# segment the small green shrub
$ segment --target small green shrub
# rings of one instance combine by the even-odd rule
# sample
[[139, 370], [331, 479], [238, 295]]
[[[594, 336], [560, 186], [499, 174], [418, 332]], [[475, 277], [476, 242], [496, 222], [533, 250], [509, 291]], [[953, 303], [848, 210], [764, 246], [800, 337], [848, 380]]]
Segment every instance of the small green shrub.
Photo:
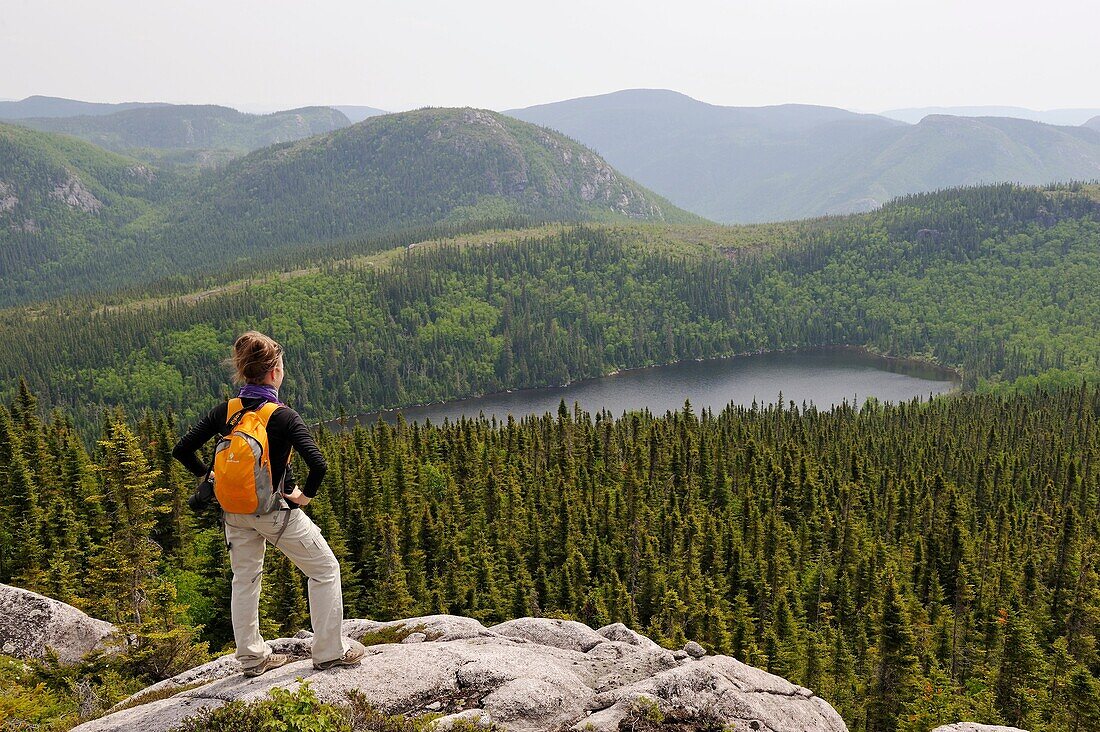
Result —
[[641, 696], [632, 700], [626, 715], [620, 723], [619, 729], [631, 732], [648, 732], [660, 729], [665, 719], [656, 701], [650, 698]]
[[148, 683], [146, 679], [137, 678], [117, 659], [100, 654], [92, 654], [77, 664], [62, 664], [54, 653], [48, 652], [45, 658], [26, 661], [0, 655], [0, 730], [34, 730], [40, 732], [69, 729], [75, 725], [98, 717], [114, 704], [142, 688]]
[[301, 682], [296, 691], [273, 688], [268, 699], [257, 702], [233, 702], [218, 708], [204, 710], [194, 717], [188, 719], [178, 728], [179, 732], [240, 732], [244, 730], [254, 730], [268, 732], [352, 732], [347, 710], [323, 703], [317, 698], [307, 682]]

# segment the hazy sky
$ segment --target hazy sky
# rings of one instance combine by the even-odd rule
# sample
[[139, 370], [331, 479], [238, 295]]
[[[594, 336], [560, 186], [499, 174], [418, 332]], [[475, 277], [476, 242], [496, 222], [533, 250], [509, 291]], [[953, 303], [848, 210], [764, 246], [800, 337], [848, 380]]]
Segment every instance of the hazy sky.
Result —
[[394, 111], [429, 105], [503, 109], [635, 87], [671, 88], [715, 104], [758, 105], [792, 102], [826, 104], [867, 111], [909, 106], [1003, 104], [1035, 108], [1100, 107], [1100, 2], [1093, 0], [811, 0], [549, 1], [411, 0], [402, 1], [284, 0], [0, 0], [0, 99], [42, 94], [98, 101], [200, 102], [273, 109], [310, 104], [362, 104]]

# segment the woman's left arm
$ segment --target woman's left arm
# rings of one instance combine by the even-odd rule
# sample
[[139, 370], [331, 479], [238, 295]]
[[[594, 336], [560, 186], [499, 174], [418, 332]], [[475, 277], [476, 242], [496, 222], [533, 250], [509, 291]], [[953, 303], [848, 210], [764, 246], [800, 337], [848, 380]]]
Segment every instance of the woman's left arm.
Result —
[[311, 499], [315, 496], [327, 471], [327, 462], [315, 442], [302, 418], [294, 411], [288, 426], [290, 440], [293, 447], [303, 459], [309, 468], [309, 472], [304, 485], [301, 490], [304, 495]]
[[186, 469], [197, 477], [204, 477], [212, 467], [205, 466], [196, 453], [211, 437], [220, 434], [220, 428], [225, 420], [224, 413], [225, 405], [221, 405], [222, 415], [218, 417], [219, 408], [216, 407], [189, 430], [177, 443], [172, 452], [174, 458], [183, 464]]

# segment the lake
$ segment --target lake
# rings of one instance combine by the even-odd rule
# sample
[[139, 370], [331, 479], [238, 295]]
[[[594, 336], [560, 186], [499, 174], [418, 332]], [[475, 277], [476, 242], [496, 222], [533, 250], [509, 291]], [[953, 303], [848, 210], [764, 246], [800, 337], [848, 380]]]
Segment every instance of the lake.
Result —
[[860, 404], [868, 397], [893, 403], [949, 392], [959, 386], [958, 376], [949, 370], [918, 363], [884, 358], [857, 349], [821, 348], [692, 361], [623, 371], [612, 375], [576, 382], [567, 386], [519, 390], [442, 403], [364, 414], [348, 420], [370, 425], [380, 417], [393, 423], [399, 413], [409, 422], [430, 420], [434, 424], [482, 415], [505, 422], [510, 413], [518, 419], [530, 414], [556, 413], [561, 399], [571, 408], [575, 402], [591, 414], [605, 409], [617, 417], [626, 411], [648, 408], [654, 415], [681, 409], [688, 399], [697, 413], [706, 407], [718, 412], [730, 404], [775, 403], [781, 391], [784, 402], [807, 403], [824, 410], [844, 402]]

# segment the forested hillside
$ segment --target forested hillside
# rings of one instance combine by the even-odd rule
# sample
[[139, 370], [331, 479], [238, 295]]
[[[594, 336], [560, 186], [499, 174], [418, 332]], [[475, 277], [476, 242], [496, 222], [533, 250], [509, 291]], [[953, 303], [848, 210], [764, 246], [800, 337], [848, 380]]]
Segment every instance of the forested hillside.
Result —
[[97, 253], [122, 247], [125, 240], [135, 241], [138, 222], [155, 216], [155, 212], [175, 188], [172, 177], [132, 159], [120, 156], [72, 138], [38, 132], [21, 127], [0, 124], [0, 303], [15, 301], [22, 293], [34, 291], [45, 297], [53, 293], [50, 287], [62, 278], [46, 276], [63, 264], [95, 257]]
[[[34, 199], [0, 215], [6, 220], [34, 218], [36, 226], [1, 226], [0, 305], [66, 294], [110, 290], [193, 273], [216, 273], [235, 263], [291, 251], [321, 241], [392, 233], [416, 227], [527, 217], [538, 221], [613, 220], [700, 221], [617, 173], [593, 152], [555, 133], [489, 112], [470, 109], [432, 109], [376, 117], [332, 133], [265, 148], [194, 178], [174, 179], [166, 171], [112, 156], [86, 143], [18, 128], [2, 127], [6, 148], [0, 170], [17, 181], [44, 173], [33, 158], [38, 147], [54, 147], [77, 159], [100, 158], [151, 179], [174, 181], [154, 206], [140, 208], [101, 198], [63, 220], [38, 215]], [[57, 171], [46, 176], [50, 185], [73, 178], [78, 186], [91, 188], [77, 167], [58, 159]]]
[[872, 210], [894, 197], [955, 186], [1002, 182], [1039, 184], [1100, 179], [1100, 132], [1087, 126], [1056, 126], [1023, 119], [924, 115], [913, 125], [876, 115], [859, 115], [841, 109], [803, 105], [763, 107], [725, 107], [707, 104], [667, 90], [629, 90], [508, 111], [509, 115], [556, 129], [594, 148], [620, 170], [684, 208], [717, 221], [738, 223], [785, 220]]
[[831, 161], [829, 165], [793, 183], [786, 194], [790, 200], [803, 200], [803, 208], [794, 212], [799, 216], [864, 209], [876, 206], [896, 196], [952, 186], [1006, 181], [1027, 184], [1100, 179], [1100, 132], [1086, 127], [1054, 126], [1028, 120], [990, 117], [977, 118], [931, 115], [912, 126], [898, 129]]
[[732, 228], [654, 225], [554, 227], [460, 235], [373, 254], [342, 246], [340, 258], [307, 267], [287, 262], [284, 274], [207, 286], [189, 294], [105, 305], [95, 300], [10, 310], [0, 314], [0, 394], [13, 395], [21, 377], [50, 403], [68, 409], [81, 429], [100, 424], [103, 408], [116, 404], [172, 410], [188, 420], [206, 409], [228, 386], [222, 360], [236, 333], [255, 326], [284, 343], [288, 354], [287, 394], [310, 419], [517, 388], [560, 384], [625, 368], [744, 352], [831, 344], [858, 345], [891, 355], [923, 358], [962, 370], [965, 387], [987, 389], [1078, 383], [1083, 378], [1098, 380], [1100, 347], [1100, 205], [1093, 190], [1037, 190], [1000, 186], [949, 191], [899, 200], [872, 214], [794, 226]]
[[[436, 612], [464, 614], [489, 622], [533, 614], [576, 618], [594, 626], [620, 621], [674, 647], [687, 637], [810, 687], [836, 707], [853, 730], [922, 732], [957, 718], [1009, 723], [1036, 732], [1080, 732], [1100, 714], [1097, 558], [1100, 445], [1100, 389], [1084, 387], [1009, 396], [967, 395], [926, 403], [800, 411], [794, 405], [666, 415], [585, 413], [562, 406], [557, 415], [491, 424], [485, 420], [430, 427], [386, 424], [318, 436], [330, 468], [310, 512], [342, 563], [346, 613], [383, 620]], [[175, 438], [171, 415], [110, 414], [90, 455], [72, 429], [70, 412], [57, 412], [44, 424], [33, 395], [25, 391], [0, 410], [0, 488], [12, 504], [0, 534], [0, 578], [77, 605], [134, 635], [125, 657], [71, 670], [0, 666], [0, 676], [26, 722], [51, 718], [99, 712], [140, 685], [196, 664], [207, 651], [230, 644], [228, 559], [214, 513], [195, 518], [182, 503], [191, 485], [169, 455]], [[304, 580], [278, 552], [271, 552], [263, 586], [263, 626], [269, 638], [292, 633], [307, 623]]]
[[310, 107], [260, 115], [242, 113], [230, 108], [211, 105], [161, 105], [120, 111], [106, 115], [63, 117], [39, 117], [19, 120], [18, 124], [42, 131], [61, 133], [78, 137], [101, 147], [153, 163], [207, 166], [218, 164], [262, 147], [325, 133], [347, 126], [351, 123], [343, 113], [328, 107]]

